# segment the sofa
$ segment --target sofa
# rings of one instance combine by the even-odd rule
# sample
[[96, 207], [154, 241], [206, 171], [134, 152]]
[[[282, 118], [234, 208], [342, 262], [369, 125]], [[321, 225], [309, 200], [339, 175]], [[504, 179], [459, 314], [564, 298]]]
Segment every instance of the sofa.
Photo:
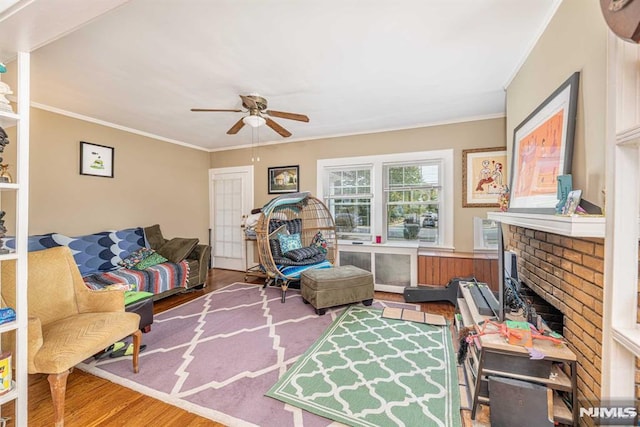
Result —
[[[154, 293], [154, 300], [197, 287], [205, 287], [211, 251], [210, 246], [200, 244], [197, 238], [181, 238], [165, 239], [158, 224], [144, 228], [138, 227], [71, 237], [58, 233], [29, 236], [27, 251], [31, 252], [59, 246], [66, 246], [70, 248], [86, 286], [95, 290], [117, 288]], [[15, 248], [15, 239], [5, 237], [2, 247], [10, 250]], [[154, 254], [154, 262], [135, 263], [144, 259], [150, 254]], [[139, 256], [142, 252], [146, 257]]]

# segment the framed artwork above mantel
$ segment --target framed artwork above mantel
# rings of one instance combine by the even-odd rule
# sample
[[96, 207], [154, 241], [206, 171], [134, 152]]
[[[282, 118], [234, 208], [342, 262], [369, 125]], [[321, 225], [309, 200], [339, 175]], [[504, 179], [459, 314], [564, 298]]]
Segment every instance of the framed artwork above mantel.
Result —
[[520, 212], [554, 214], [558, 203], [558, 176], [570, 174], [571, 168], [576, 121], [577, 104], [580, 73], [576, 72], [563, 83], [514, 129], [509, 208], [509, 212]]

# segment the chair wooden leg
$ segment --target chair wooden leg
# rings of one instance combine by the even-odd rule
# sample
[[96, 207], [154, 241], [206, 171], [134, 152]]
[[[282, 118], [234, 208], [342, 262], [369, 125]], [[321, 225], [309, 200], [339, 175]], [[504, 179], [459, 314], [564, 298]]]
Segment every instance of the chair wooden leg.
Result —
[[68, 370], [61, 373], [48, 375], [48, 380], [50, 384], [50, 388], [54, 407], [55, 419], [55, 427], [64, 427], [64, 409], [66, 389], [67, 378], [70, 372], [69, 370]]
[[286, 292], [288, 288], [289, 282], [285, 280], [284, 279], [281, 285], [281, 303], [285, 303], [286, 299]]
[[135, 330], [137, 331], [133, 333], [133, 343], [134, 347], [133, 360], [133, 369], [134, 373], [138, 373], [139, 371], [139, 356], [141, 340], [142, 334], [140, 330]]

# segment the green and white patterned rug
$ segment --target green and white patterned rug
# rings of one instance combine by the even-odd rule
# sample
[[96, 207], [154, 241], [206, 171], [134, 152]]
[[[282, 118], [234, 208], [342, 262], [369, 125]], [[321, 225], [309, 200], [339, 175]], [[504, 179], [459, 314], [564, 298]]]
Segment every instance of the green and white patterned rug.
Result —
[[271, 397], [336, 421], [355, 426], [461, 426], [458, 382], [455, 356], [448, 327], [382, 318], [380, 310], [352, 305], [345, 311], [266, 394]]

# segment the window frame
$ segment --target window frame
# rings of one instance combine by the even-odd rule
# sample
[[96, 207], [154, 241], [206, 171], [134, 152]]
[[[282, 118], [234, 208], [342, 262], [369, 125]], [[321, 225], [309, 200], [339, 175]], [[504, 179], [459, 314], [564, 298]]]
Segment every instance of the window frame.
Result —
[[[324, 182], [323, 189], [328, 190], [330, 189], [330, 185], [329, 178], [331, 173], [337, 171], [343, 172], [348, 171], [358, 171], [365, 170], [369, 171], [370, 177], [369, 187], [370, 189], [370, 193], [364, 194], [355, 193], [350, 195], [348, 194], [343, 194], [339, 196], [323, 195], [321, 199], [327, 206], [331, 210], [329, 199], [369, 199], [371, 207], [370, 212], [371, 216], [373, 216], [373, 208], [374, 188], [372, 179], [373, 179], [373, 164], [356, 164], [358, 165], [342, 166], [328, 166], [324, 168], [325, 172], [323, 176]], [[367, 234], [361, 233], [361, 238], [345, 239], [340, 239], [338, 240], [364, 242], [368, 238], [374, 241], [373, 224], [373, 217], [371, 217], [369, 226], [370, 230]], [[359, 233], [341, 233], [339, 234], [350, 234], [357, 238]]]
[[[440, 192], [442, 189], [442, 175], [443, 163], [442, 159], [421, 160], [417, 161], [414, 159], [403, 162], [384, 162], [382, 166], [383, 178], [384, 205], [387, 209], [383, 209], [383, 214], [385, 218], [389, 210], [389, 206], [416, 205], [437, 205], [439, 209], [442, 204], [440, 200]], [[390, 168], [405, 167], [421, 167], [429, 165], [437, 165], [438, 169], [438, 186], [425, 184], [401, 187], [394, 187], [389, 181]], [[439, 197], [437, 202], [409, 202], [395, 203], [389, 202], [390, 193], [396, 191], [407, 191], [427, 189], [437, 188]], [[406, 239], [389, 239], [388, 234], [388, 228], [389, 222], [387, 217], [384, 226], [384, 235], [389, 241], [400, 242], [406, 242]], [[430, 244], [419, 240], [419, 246], [431, 248], [440, 246], [441, 245]], [[437, 241], [440, 242], [442, 236], [438, 225]]]
[[489, 244], [484, 237], [482, 221], [492, 221], [482, 217], [474, 216], [473, 219], [474, 246], [474, 252], [479, 252], [495, 253], [498, 249], [498, 243], [493, 244]]
[[[391, 246], [417, 246], [424, 248], [447, 250], [454, 250], [453, 235], [455, 218], [454, 213], [454, 192], [456, 184], [454, 178], [454, 149], [449, 149], [364, 156], [323, 159], [317, 161], [317, 194], [319, 199], [325, 202], [325, 192], [328, 188], [328, 175], [326, 171], [330, 169], [347, 168], [371, 165], [371, 184], [372, 192], [371, 227], [372, 243], [375, 242], [375, 236], [382, 236], [382, 243]], [[441, 167], [440, 175], [441, 183], [440, 195], [441, 201], [441, 207], [439, 211], [438, 244], [434, 245], [410, 241], [384, 241], [387, 234], [385, 215], [386, 202], [385, 179], [385, 166], [396, 164], [416, 164], [433, 161], [441, 161]], [[354, 240], [340, 240], [339, 243], [350, 244]], [[443, 224], [442, 218], [446, 218]]]

